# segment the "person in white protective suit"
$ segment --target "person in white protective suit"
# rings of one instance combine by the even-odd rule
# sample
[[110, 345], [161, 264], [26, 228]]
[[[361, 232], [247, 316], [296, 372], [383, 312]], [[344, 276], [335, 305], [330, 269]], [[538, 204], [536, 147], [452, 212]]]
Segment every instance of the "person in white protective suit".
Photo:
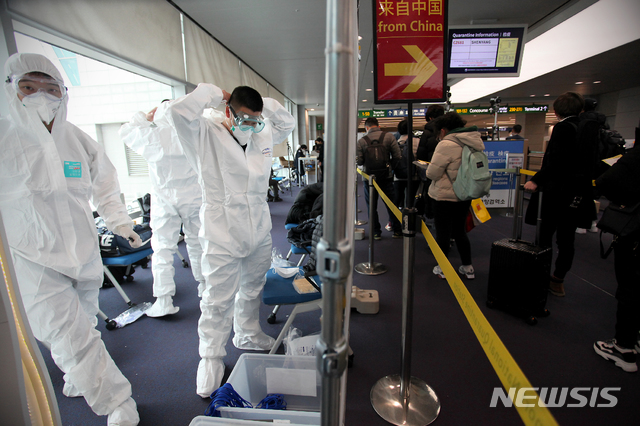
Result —
[[109, 354], [97, 329], [98, 295], [103, 279], [103, 268], [99, 250], [97, 232], [89, 202], [91, 200], [109, 229], [129, 240], [132, 247], [140, 247], [141, 239], [132, 229], [133, 223], [120, 199], [120, 190], [115, 169], [99, 144], [66, 120], [68, 98], [61, 75], [52, 63], [43, 55], [18, 53], [11, 56], [5, 64], [5, 89], [12, 116], [0, 120], [0, 209], [4, 222], [18, 283], [28, 320], [35, 337], [50, 348], [53, 360], [64, 373], [65, 384], [62, 392], [67, 396], [83, 396], [96, 415], [108, 415], [108, 426], [138, 425], [139, 417], [129, 381], [124, 377]]
[[[201, 83], [193, 92], [171, 103], [167, 110], [187, 157], [198, 173], [203, 192], [201, 239], [204, 251], [202, 269], [206, 281], [201, 303], [201, 315], [198, 326], [200, 363], [197, 372], [197, 394], [205, 398], [220, 386], [224, 373], [225, 346], [231, 331], [232, 321], [234, 331], [233, 344], [239, 349], [269, 350], [276, 341], [261, 330], [258, 317], [260, 302], [259, 295], [266, 281], [266, 275], [271, 263], [271, 221], [269, 208], [265, 198], [272, 164], [272, 151], [274, 143], [280, 143], [292, 132], [295, 122], [293, 116], [274, 99], [261, 97], [254, 89], [244, 86], [238, 87], [231, 94], [211, 84]], [[225, 118], [209, 119], [203, 117], [204, 108], [217, 108], [222, 102], [226, 102]]]
[[153, 295], [157, 298], [152, 307], [145, 312], [147, 316], [158, 317], [178, 313], [179, 307], [173, 305], [173, 297], [176, 291], [174, 279], [173, 255], [178, 249], [178, 243], [181, 224], [183, 224], [186, 245], [194, 278], [198, 281], [198, 297], [204, 290], [204, 280], [201, 271], [202, 248], [198, 238], [200, 227], [199, 211], [202, 204], [202, 192], [196, 172], [190, 165], [185, 156], [176, 134], [164, 114], [169, 102], [163, 102], [160, 106], [147, 113], [137, 112], [130, 121], [122, 126], [119, 133], [126, 145], [139, 154], [148, 162], [152, 187], [151, 196], [150, 224], [153, 231], [151, 242], [154, 253], [152, 258], [153, 288]]

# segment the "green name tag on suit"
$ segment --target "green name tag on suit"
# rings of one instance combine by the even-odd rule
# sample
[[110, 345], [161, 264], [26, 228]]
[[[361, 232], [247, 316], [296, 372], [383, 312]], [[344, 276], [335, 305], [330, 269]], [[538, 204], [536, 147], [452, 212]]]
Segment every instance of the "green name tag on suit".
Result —
[[81, 178], [82, 176], [82, 166], [81, 162], [78, 162], [64, 161], [64, 171], [65, 177], [70, 178]]

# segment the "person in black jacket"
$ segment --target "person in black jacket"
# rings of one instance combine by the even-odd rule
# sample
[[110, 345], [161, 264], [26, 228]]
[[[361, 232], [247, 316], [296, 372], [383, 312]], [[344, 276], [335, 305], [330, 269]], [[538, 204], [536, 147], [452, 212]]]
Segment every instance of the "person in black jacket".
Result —
[[319, 175], [317, 178], [317, 182], [323, 182], [324, 168], [324, 141], [321, 137], [317, 137], [315, 141], [316, 143], [313, 150], [318, 152], [317, 162], [318, 160]]
[[[540, 246], [551, 247], [553, 235], [555, 234], [558, 251], [554, 271], [550, 277], [549, 291], [554, 295], [561, 297], [565, 296], [564, 279], [571, 267], [575, 252], [574, 244], [576, 227], [590, 227], [594, 209], [592, 182], [591, 178], [577, 159], [581, 154], [581, 148], [578, 143], [577, 132], [579, 121], [578, 115], [583, 111], [584, 99], [579, 93], [567, 92], [558, 97], [553, 105], [555, 114], [559, 121], [554, 127], [544, 155], [541, 168], [525, 186], [525, 190], [532, 192], [541, 191], [543, 195], [540, 235]], [[528, 208], [525, 220], [527, 224], [536, 224], [538, 193], [532, 195]]]
[[[425, 116], [427, 123], [425, 124], [423, 133], [422, 133], [416, 154], [416, 159], [426, 162], [430, 162], [436, 147], [439, 141], [438, 134], [434, 124], [436, 119], [444, 115], [444, 107], [441, 105], [430, 105], [427, 109]], [[432, 180], [427, 179], [425, 183], [422, 198], [424, 201], [424, 215], [431, 220], [434, 216], [434, 210], [433, 199], [430, 198], [427, 193]]]
[[430, 162], [436, 147], [438, 143], [437, 132], [434, 126], [434, 120], [444, 115], [444, 107], [441, 105], [430, 105], [427, 109], [425, 116], [427, 122], [424, 127], [424, 130], [421, 136], [416, 155], [416, 159], [428, 162]]
[[[638, 333], [640, 323], [640, 234], [616, 238], [614, 242], [614, 257], [615, 273], [618, 286], [616, 293], [617, 305], [615, 335], [613, 339], [606, 341], [598, 341], [594, 343], [594, 350], [605, 359], [614, 361], [615, 365], [627, 372], [637, 372], [636, 356], [633, 350], [640, 351], [640, 345]], [[612, 202], [619, 205], [633, 205], [640, 202], [640, 146], [636, 144], [633, 148], [622, 157], [606, 172], [596, 180], [596, 193], [603, 195]], [[636, 128], [636, 142], [640, 136], [640, 128]]]
[[294, 161], [294, 166], [297, 172], [297, 176], [296, 181], [297, 183], [301, 183], [302, 178], [305, 174], [305, 170], [304, 165], [299, 159], [308, 156], [307, 147], [305, 144], [300, 145], [295, 154]]

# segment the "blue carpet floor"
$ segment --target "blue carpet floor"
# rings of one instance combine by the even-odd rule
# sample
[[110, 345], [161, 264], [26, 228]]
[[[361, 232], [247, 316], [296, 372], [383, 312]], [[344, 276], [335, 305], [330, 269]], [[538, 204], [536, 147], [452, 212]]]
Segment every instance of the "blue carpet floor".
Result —
[[[491, 242], [511, 235], [512, 218], [494, 214], [491, 220], [469, 232], [477, 279], [464, 282], [474, 299], [534, 387], [616, 387], [617, 405], [613, 408], [550, 408], [560, 425], [636, 425], [640, 414], [640, 387], [638, 374], [626, 373], [595, 354], [592, 347], [594, 341], [613, 337], [616, 307], [613, 257], [602, 261], [598, 255], [598, 234], [576, 235], [576, 260], [565, 282], [567, 296], [563, 298], [550, 297], [547, 306], [552, 315], [533, 326], [503, 312], [485, 306]], [[424, 239], [420, 235], [416, 242], [412, 375], [426, 381], [437, 394], [442, 406], [436, 425], [522, 425], [522, 421], [514, 408], [490, 408], [492, 391], [501, 384], [458, 304], [448, 284], [430, 273], [436, 263]], [[197, 323], [200, 313], [195, 282], [190, 272], [175, 258], [177, 292], [173, 302], [181, 309], [176, 315], [158, 319], [145, 317], [121, 329], [107, 331], [103, 323], [98, 326], [110, 354], [131, 383], [143, 426], [187, 426], [193, 418], [204, 413], [209, 401], [195, 395], [195, 381], [198, 353]], [[389, 272], [378, 276], [353, 275], [353, 284], [363, 289], [373, 289], [379, 291], [380, 309], [376, 316], [351, 312], [350, 345], [355, 354], [354, 363], [347, 374], [346, 425], [387, 425], [375, 412], [369, 400], [372, 386], [383, 376], [401, 373], [402, 265], [402, 240], [391, 239], [391, 233], [383, 231], [383, 239], [375, 242], [375, 261], [386, 265]], [[82, 398], [67, 398], [62, 395], [62, 374], [53, 363], [47, 349], [43, 350], [65, 426], [106, 425], [106, 418], [94, 415]], [[274, 246], [285, 256], [288, 250], [284, 221], [298, 189], [283, 193], [284, 202], [271, 203]], [[122, 286], [134, 302], [153, 301], [151, 269], [137, 268], [134, 281]], [[101, 290], [100, 303], [103, 311], [112, 318], [127, 307], [114, 288]], [[300, 315], [293, 324], [305, 335], [320, 331], [320, 310]], [[262, 327], [270, 336], [277, 336], [291, 308], [283, 306], [274, 325], [265, 321], [272, 307], [261, 306]], [[355, 263], [368, 262], [368, 239], [355, 242]], [[241, 353], [228, 341], [225, 362], [229, 375]], [[359, 199], [359, 219], [368, 220], [362, 195]], [[449, 258], [456, 269], [460, 263], [455, 247]], [[525, 226], [523, 238], [533, 240], [533, 227]], [[386, 213], [380, 203], [381, 218], [386, 221]], [[186, 257], [186, 251], [182, 242], [180, 252]]]

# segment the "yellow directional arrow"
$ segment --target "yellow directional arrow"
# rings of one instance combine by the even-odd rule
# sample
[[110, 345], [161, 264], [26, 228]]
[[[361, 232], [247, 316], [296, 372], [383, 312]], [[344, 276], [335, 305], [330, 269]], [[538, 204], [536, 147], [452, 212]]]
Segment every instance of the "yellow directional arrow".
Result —
[[385, 64], [385, 76], [416, 76], [413, 80], [401, 93], [417, 92], [437, 70], [435, 64], [423, 53], [418, 46], [414, 45], [402, 46], [416, 61], [415, 63], [399, 63]]

